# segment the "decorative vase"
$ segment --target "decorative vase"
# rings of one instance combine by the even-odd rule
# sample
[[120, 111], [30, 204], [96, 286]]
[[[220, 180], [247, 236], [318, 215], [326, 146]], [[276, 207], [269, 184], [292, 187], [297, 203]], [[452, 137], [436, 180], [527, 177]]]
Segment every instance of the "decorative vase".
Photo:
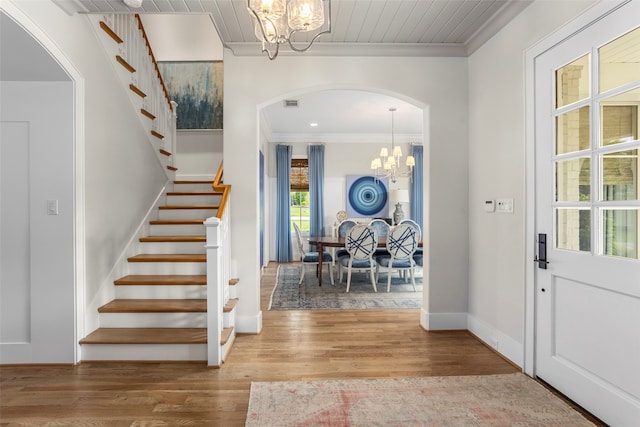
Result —
[[396, 203], [396, 207], [393, 216], [394, 223], [395, 225], [399, 224], [400, 221], [404, 219], [404, 212], [401, 203]]

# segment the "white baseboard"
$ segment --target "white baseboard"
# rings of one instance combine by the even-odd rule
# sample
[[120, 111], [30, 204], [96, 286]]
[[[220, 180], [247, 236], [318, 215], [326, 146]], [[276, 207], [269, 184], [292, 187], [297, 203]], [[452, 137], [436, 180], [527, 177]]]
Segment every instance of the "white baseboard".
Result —
[[262, 310], [257, 315], [253, 316], [236, 315], [236, 321], [235, 319], [237, 333], [256, 334], [260, 333], [262, 329]]
[[515, 364], [522, 367], [524, 362], [524, 349], [523, 344], [516, 341], [495, 328], [470, 314], [468, 314], [468, 324], [467, 329], [478, 338]]
[[429, 313], [422, 308], [421, 310], [420, 323], [423, 328], [427, 330], [467, 330], [467, 313]]

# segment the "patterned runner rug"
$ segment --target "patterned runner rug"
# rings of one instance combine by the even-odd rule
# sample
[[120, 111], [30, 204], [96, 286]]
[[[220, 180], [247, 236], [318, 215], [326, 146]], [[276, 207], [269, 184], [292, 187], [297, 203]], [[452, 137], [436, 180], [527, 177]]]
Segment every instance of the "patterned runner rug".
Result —
[[374, 292], [369, 277], [366, 273], [356, 272], [352, 273], [352, 279], [349, 293], [346, 293], [346, 272], [342, 283], [330, 284], [328, 274], [323, 275], [323, 284], [320, 288], [311, 268], [307, 268], [305, 279], [302, 285], [298, 285], [301, 265], [283, 265], [278, 266], [276, 282], [271, 298], [269, 310], [327, 309], [418, 308], [422, 307], [422, 277], [416, 277], [416, 292], [410, 282], [406, 283], [394, 272], [392, 279], [391, 292], [386, 292], [387, 284], [387, 273], [381, 273], [377, 284], [378, 292]]
[[340, 380], [293, 382], [252, 382], [246, 427], [320, 426], [327, 427], [341, 426], [510, 426], [545, 427], [594, 426], [580, 414], [532, 379], [520, 373], [512, 374], [391, 379]]

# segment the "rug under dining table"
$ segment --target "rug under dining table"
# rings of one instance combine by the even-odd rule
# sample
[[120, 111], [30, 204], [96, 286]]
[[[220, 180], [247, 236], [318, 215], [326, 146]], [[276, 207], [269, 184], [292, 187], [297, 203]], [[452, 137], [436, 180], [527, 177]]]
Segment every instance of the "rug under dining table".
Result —
[[376, 309], [399, 308], [420, 308], [422, 304], [422, 277], [416, 277], [416, 291], [414, 291], [412, 285], [399, 277], [397, 273], [393, 273], [392, 280], [391, 292], [387, 292], [387, 273], [382, 273], [377, 284], [378, 292], [374, 292], [368, 274], [361, 272], [353, 272], [349, 294], [346, 290], [346, 272], [343, 282], [331, 286], [325, 273], [323, 286], [318, 286], [317, 279], [313, 273], [312, 269], [308, 268], [303, 284], [299, 285], [300, 270], [301, 264], [282, 264], [278, 266], [276, 285], [272, 294], [269, 310], [339, 309]]

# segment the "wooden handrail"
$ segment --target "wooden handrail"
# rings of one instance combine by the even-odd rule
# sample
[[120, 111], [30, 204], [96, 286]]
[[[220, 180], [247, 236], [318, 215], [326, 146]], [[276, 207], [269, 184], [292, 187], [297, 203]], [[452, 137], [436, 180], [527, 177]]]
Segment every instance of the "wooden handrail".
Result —
[[173, 111], [173, 107], [165, 85], [158, 66], [157, 62], [154, 55], [144, 28], [139, 14], [135, 14], [138, 23], [138, 27], [142, 34], [144, 40], [148, 49], [149, 55], [155, 68], [159, 80], [170, 110]]
[[222, 181], [223, 177], [223, 163], [221, 162], [213, 182], [212, 187], [214, 191], [218, 191], [223, 193], [216, 216], [217, 218], [222, 219], [230, 194], [231, 190], [231, 185], [224, 184]]

